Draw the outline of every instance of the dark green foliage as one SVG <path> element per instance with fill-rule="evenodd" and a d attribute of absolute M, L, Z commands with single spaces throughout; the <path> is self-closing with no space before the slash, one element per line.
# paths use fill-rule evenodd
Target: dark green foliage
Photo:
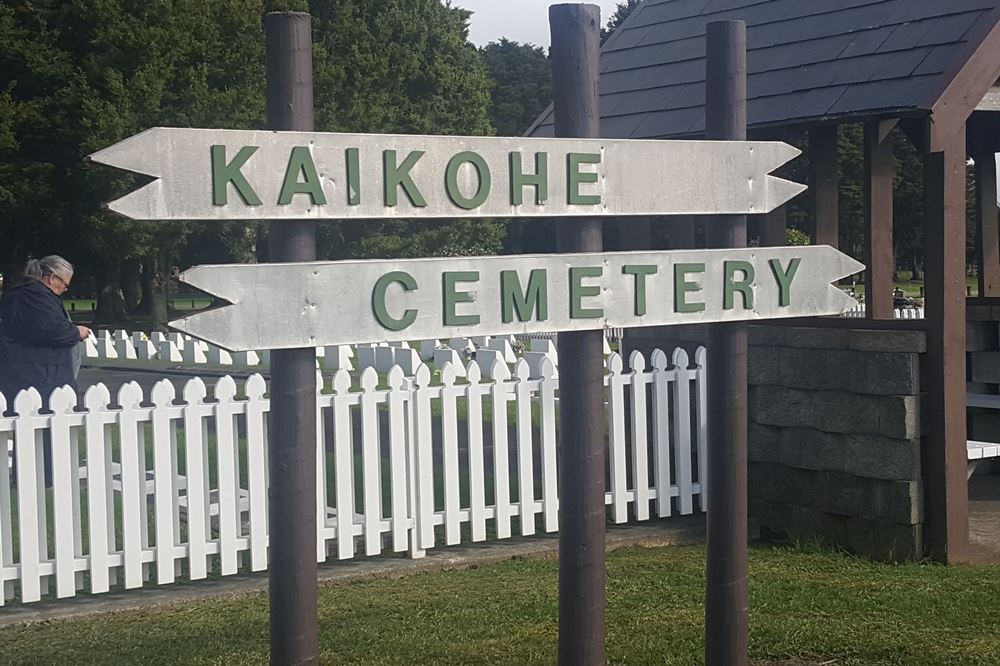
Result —
<path fill-rule="evenodd" d="M 431 0 L 212 0 L 73 0 L 11 0 L 0 4 L 0 220 L 0 272 L 12 276 L 28 256 L 59 252 L 78 265 L 78 287 L 89 282 L 103 295 L 97 319 L 109 323 L 127 316 L 118 297 L 121 263 L 142 259 L 146 276 L 166 274 L 172 264 L 190 265 L 191 261 L 245 260 L 261 255 L 255 226 L 130 222 L 103 212 L 100 205 L 140 185 L 143 179 L 102 167 L 84 168 L 84 156 L 154 126 L 264 128 L 264 48 L 262 18 L 265 11 L 311 11 L 314 17 L 317 130 L 482 135 L 491 131 L 488 113 L 490 83 L 483 63 L 467 39 L 468 12 Z M 393 222 L 389 224 L 328 225 L 321 238 L 344 241 L 325 245 L 327 257 L 497 252 L 505 227 L 492 222 L 454 224 Z"/>
<path fill-rule="evenodd" d="M 617 3 L 615 10 L 609 18 L 605 26 L 601 31 L 601 39 L 602 43 L 621 26 L 636 7 L 640 4 L 641 0 L 624 0 Z"/>
<path fill-rule="evenodd" d="M 529 44 L 520 44 L 503 38 L 498 42 L 492 42 L 479 50 L 494 83 L 490 115 L 491 122 L 498 136 L 521 136 L 551 102 L 551 68 L 543 49 Z"/>
<path fill-rule="evenodd" d="M 490 83 L 487 71 L 475 48 L 467 41 L 469 11 L 444 5 L 439 0 L 330 0 L 309 2 L 313 17 L 315 88 L 317 130 L 328 131 L 453 135 L 486 135 L 492 133 L 488 114 Z M 505 228 L 502 224 L 486 220 L 453 222 L 392 220 L 321 224 L 318 255 L 328 259 L 495 254 L 500 250 Z"/>

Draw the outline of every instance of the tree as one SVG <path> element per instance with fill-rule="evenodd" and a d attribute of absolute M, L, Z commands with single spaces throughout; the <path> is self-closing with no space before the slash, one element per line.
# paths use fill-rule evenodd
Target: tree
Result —
<path fill-rule="evenodd" d="M 615 9 L 604 28 L 602 29 L 600 38 L 602 43 L 616 31 L 624 22 L 636 7 L 640 4 L 641 0 L 626 0 L 618 2 Z"/>
<path fill-rule="evenodd" d="M 499 136 L 521 136 L 547 107 L 551 100 L 551 68 L 543 49 L 529 44 L 522 44 L 502 38 L 499 42 L 492 42 L 481 48 L 480 53 L 493 83 L 490 112 L 491 123 Z"/>
<path fill-rule="evenodd" d="M 475 48 L 468 41 L 468 11 L 433 0 L 328 0 L 309 2 L 314 28 L 314 63 L 317 130 L 328 131 L 424 134 L 487 135 L 491 133 L 489 114 L 491 84 L 485 66 Z M 325 258 L 408 257 L 450 254 L 494 254 L 500 250 L 504 231 L 503 223 L 485 220 L 455 222 L 391 220 L 382 221 L 327 223 L 320 226 L 318 253 Z"/>
<path fill-rule="evenodd" d="M 151 284 L 189 233 L 186 224 L 139 223 L 122 220 L 101 210 L 101 204 L 133 188 L 137 179 L 110 169 L 82 169 L 83 156 L 155 125 L 259 127 L 263 116 L 262 45 L 260 31 L 261 0 L 220 0 L 208 4 L 193 0 L 149 0 L 139 4 L 128 0 L 16 1 L 5 3 L 0 19 L 0 66 L 4 72 L 3 85 L 19 109 L 10 159 L 30 175 L 44 196 L 33 198 L 21 188 L 4 205 L 29 227 L 47 229 L 45 241 L 16 230 L 22 242 L 17 251 L 31 252 L 59 250 L 96 273 L 99 293 L 97 323 L 119 322 L 126 317 L 121 291 L 121 263 L 129 258 L 154 258 L 144 276 Z M 156 319 L 166 319 L 162 301 Z"/>

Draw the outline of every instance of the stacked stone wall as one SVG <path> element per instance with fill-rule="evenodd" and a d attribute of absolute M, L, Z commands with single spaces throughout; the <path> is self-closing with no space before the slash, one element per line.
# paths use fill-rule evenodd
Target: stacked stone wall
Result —
<path fill-rule="evenodd" d="M 764 527 L 797 539 L 821 541 L 880 559 L 896 560 L 921 557 L 923 513 L 920 456 L 920 357 L 926 346 L 923 333 L 759 326 L 750 328 L 749 381 L 750 385 L 749 466 L 751 515 Z"/>

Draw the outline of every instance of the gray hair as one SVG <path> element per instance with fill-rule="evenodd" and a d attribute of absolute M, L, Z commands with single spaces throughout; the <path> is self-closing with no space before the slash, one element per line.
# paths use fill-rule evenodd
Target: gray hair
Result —
<path fill-rule="evenodd" d="M 71 278 L 74 272 L 74 268 L 72 264 L 63 258 L 57 255 L 50 255 L 39 259 L 35 259 L 29 260 L 24 270 L 24 274 L 25 278 L 37 281 L 41 281 L 50 276 L 54 275 L 68 282 Z"/>

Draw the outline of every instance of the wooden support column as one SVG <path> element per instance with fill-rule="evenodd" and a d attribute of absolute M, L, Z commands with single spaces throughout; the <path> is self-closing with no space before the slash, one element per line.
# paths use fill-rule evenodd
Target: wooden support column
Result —
<path fill-rule="evenodd" d="M 930 144 L 933 148 L 925 156 L 926 276 L 926 304 L 927 356 L 925 362 L 926 396 L 922 409 L 925 518 L 925 555 L 946 563 L 965 562 L 968 557 L 968 502 L 965 393 L 966 389 L 966 301 L 965 278 L 966 256 L 966 165 L 965 134 L 963 129 L 954 137 L 933 136 Z"/>
<path fill-rule="evenodd" d="M 649 250 L 651 246 L 651 218 L 647 216 L 635 217 L 620 218 L 616 220 L 618 235 L 618 250 L 627 251 Z"/>
<path fill-rule="evenodd" d="M 777 208 L 768 214 L 757 216 L 759 227 L 759 237 L 760 245 L 764 247 L 781 247 L 786 245 L 787 210 L 787 206 L 784 205 Z"/>
<path fill-rule="evenodd" d="M 975 162 L 976 198 L 977 260 L 979 295 L 983 297 L 993 297 L 1000 296 L 1000 231 L 998 225 L 997 188 L 997 171 L 995 154 L 990 150 L 978 150 L 973 156 Z"/>
<path fill-rule="evenodd" d="M 865 187 L 865 243 L 866 289 L 865 295 L 867 319 L 893 319 L 893 299 L 895 260 L 893 242 L 893 188 L 894 158 L 891 131 L 895 125 L 894 121 L 867 121 L 864 130 Z"/>
<path fill-rule="evenodd" d="M 669 243 L 670 250 L 681 249 L 696 249 L 697 245 L 696 223 L 693 216 L 673 216 L 664 219 L 668 231 Z"/>
<path fill-rule="evenodd" d="M 813 211 L 813 239 L 816 245 L 828 245 L 835 248 L 839 247 L 839 217 L 838 194 L 839 183 L 838 166 L 838 127 L 833 124 L 814 128 L 809 131 L 810 188 L 812 193 Z"/>

